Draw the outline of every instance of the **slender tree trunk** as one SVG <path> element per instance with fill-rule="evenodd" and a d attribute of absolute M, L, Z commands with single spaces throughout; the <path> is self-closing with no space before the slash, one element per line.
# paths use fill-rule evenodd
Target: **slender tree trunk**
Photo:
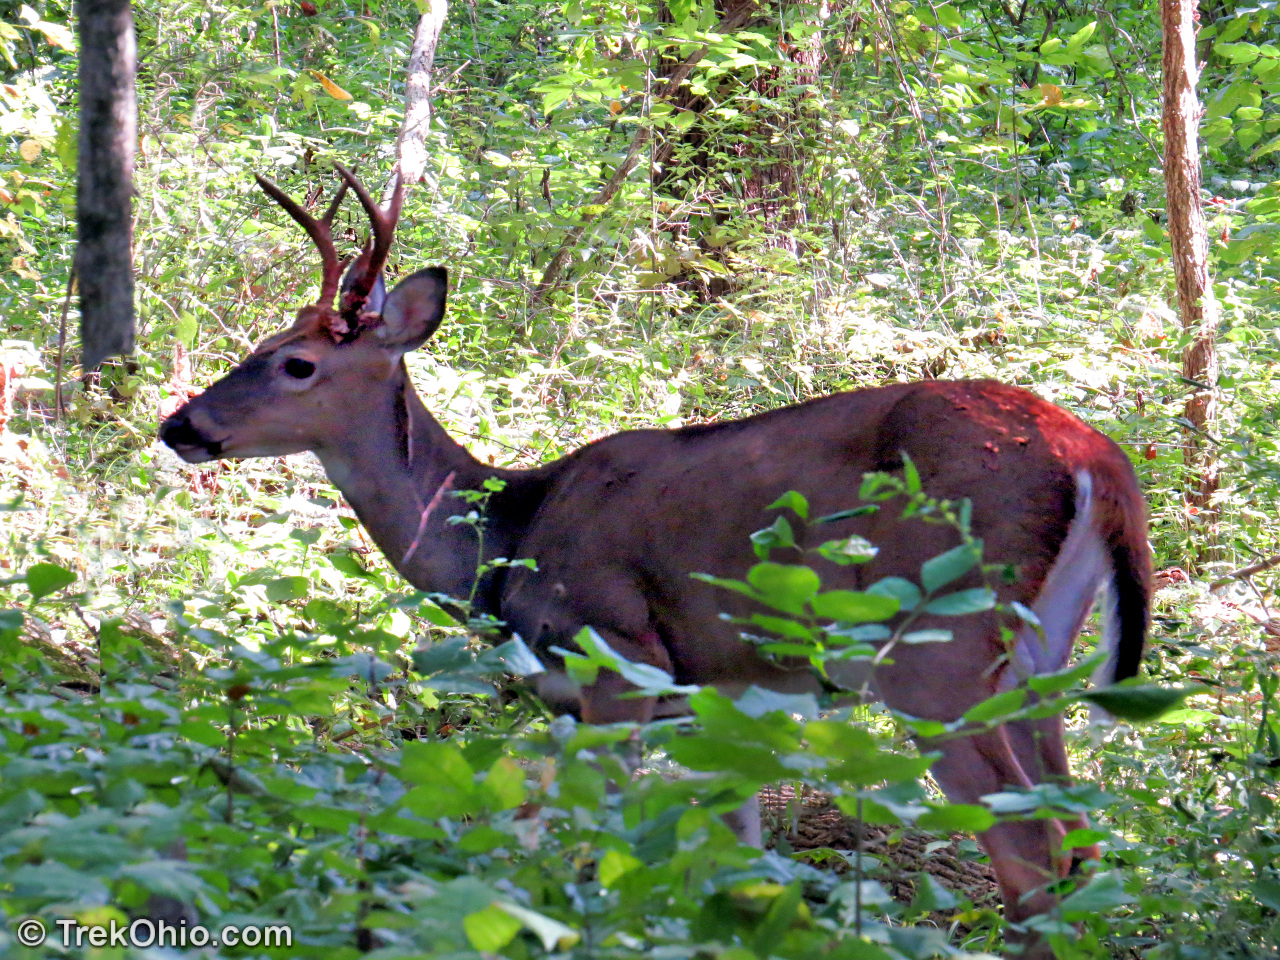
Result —
<path fill-rule="evenodd" d="M 1216 387 L 1220 368 L 1214 344 L 1220 317 L 1208 270 L 1209 239 L 1201 199 L 1201 171 L 1197 145 L 1197 127 L 1202 112 L 1195 88 L 1198 78 L 1195 50 L 1195 22 L 1196 0 L 1162 0 L 1164 170 L 1167 193 L 1167 208 L 1180 320 L 1184 331 L 1192 336 L 1183 354 L 1183 377 L 1196 384 L 1185 403 L 1184 416 L 1194 429 L 1187 431 L 1184 455 L 1189 474 L 1186 495 L 1187 504 L 1201 513 L 1212 530 L 1215 510 L 1212 499 L 1219 486 L 1218 467 L 1211 441 L 1217 406 Z"/>
<path fill-rule="evenodd" d="M 134 325 L 132 258 L 132 178 L 136 138 L 135 45 L 132 16 L 129 0 L 80 0 L 77 7 L 80 52 L 79 59 L 80 122 L 77 204 L 78 248 L 75 263 L 79 276 L 83 370 L 92 370 L 108 357 L 133 351 Z"/>
<path fill-rule="evenodd" d="M 427 164 L 426 136 L 429 130 L 432 112 L 431 99 L 435 57 L 438 44 L 448 12 L 448 0 L 428 0 L 428 6 L 420 17 L 415 31 L 407 73 L 404 120 L 397 141 L 397 169 L 407 189 L 421 180 Z"/>

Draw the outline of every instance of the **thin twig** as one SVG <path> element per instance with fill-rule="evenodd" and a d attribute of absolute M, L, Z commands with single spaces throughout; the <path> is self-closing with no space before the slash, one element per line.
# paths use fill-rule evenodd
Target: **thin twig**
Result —
<path fill-rule="evenodd" d="M 446 492 L 451 489 L 456 472 L 451 471 L 444 480 L 422 512 L 417 530 L 413 540 L 397 567 L 402 568 L 410 561 L 418 548 L 429 518 L 431 514 L 441 501 Z"/>
<path fill-rule="evenodd" d="M 64 364 L 66 337 L 66 331 L 70 302 L 75 291 L 76 283 L 78 250 L 73 256 L 69 271 L 64 299 L 61 310 L 58 341 L 58 346 L 55 370 L 55 420 L 61 421 L 64 415 L 63 388 L 62 380 Z"/>

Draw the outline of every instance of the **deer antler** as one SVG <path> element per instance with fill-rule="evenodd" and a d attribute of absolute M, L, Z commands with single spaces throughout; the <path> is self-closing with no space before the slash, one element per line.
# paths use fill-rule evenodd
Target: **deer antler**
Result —
<path fill-rule="evenodd" d="M 372 232 L 369 244 L 361 254 L 348 277 L 339 310 L 344 315 L 358 313 L 373 289 L 388 256 L 403 202 L 403 180 L 397 170 L 396 184 L 388 209 L 383 211 L 353 174 L 339 163 L 335 162 L 335 167 L 344 180 L 344 187 L 349 186 L 355 193 L 371 222 Z"/>
<path fill-rule="evenodd" d="M 332 223 L 348 188 L 348 183 L 345 179 L 322 218 L 316 219 L 271 181 L 255 172 L 255 178 L 262 189 L 286 211 L 309 235 L 320 252 L 322 260 L 323 280 L 317 304 L 329 304 L 333 302 L 338 290 L 345 261 L 338 257 L 331 235 Z M 351 176 L 344 169 L 344 176 Z"/>

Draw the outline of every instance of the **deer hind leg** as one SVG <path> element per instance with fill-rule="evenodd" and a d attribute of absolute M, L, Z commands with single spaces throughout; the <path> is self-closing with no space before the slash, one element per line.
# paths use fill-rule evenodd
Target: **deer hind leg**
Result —
<path fill-rule="evenodd" d="M 989 856 L 1003 897 L 1006 918 L 1015 924 L 1052 909 L 1057 899 L 1044 888 L 1060 876 L 1054 864 L 1054 852 L 1060 849 L 1064 831 L 1058 820 L 1001 821 L 978 836 Z M 931 772 L 952 802 L 979 804 L 981 797 L 1010 788 L 1029 788 L 1032 784 L 1014 752 L 1004 727 L 941 743 L 942 756 L 934 765 Z M 1023 951 L 1020 955 L 1027 960 L 1053 957 L 1047 945 L 1033 935 L 1021 939 Z"/>

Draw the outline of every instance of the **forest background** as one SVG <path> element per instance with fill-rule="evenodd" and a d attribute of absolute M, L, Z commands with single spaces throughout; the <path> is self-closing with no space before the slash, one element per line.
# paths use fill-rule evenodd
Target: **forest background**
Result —
<path fill-rule="evenodd" d="M 293 925 L 292 949 L 206 951 L 227 956 L 913 957 L 998 950 L 1003 934 L 989 895 L 895 865 L 893 848 L 929 829 L 960 863 L 981 860 L 973 841 L 948 834 L 982 827 L 987 811 L 949 806 L 916 782 L 900 719 L 870 709 L 861 774 L 823 753 L 819 726 L 780 701 L 752 716 L 701 718 L 702 755 L 660 726 L 641 732 L 657 770 L 605 795 L 608 748 L 632 733 L 578 729 L 486 679 L 519 666 L 468 640 L 471 630 L 396 579 L 310 459 L 185 467 L 155 442 L 158 421 L 312 300 L 317 281 L 310 247 L 252 183 L 259 171 L 297 195 L 331 194 L 335 159 L 382 185 L 394 164 L 410 46 L 420 15 L 443 16 L 442 5 L 157 0 L 137 7 L 139 132 L 135 181 L 136 353 L 83 376 L 74 365 L 75 47 L 68 5 L 0 3 L 0 471 L 0 903 L 6 915 L 102 921 L 142 916 Z M 1280 26 L 1272 2 L 1199 6 L 1205 216 L 1218 321 L 1215 383 L 1188 380 L 1182 360 L 1194 337 L 1177 315 L 1161 168 L 1160 12 L 1156 2 L 830 0 L 738 6 L 598 0 L 458 0 L 446 15 L 434 59 L 424 180 L 409 191 L 390 270 L 450 267 L 449 318 L 409 366 L 429 408 L 478 455 L 500 465 L 532 465 L 614 430 L 725 419 L 835 391 L 927 377 L 991 377 L 1030 388 L 1101 429 L 1129 450 L 1147 495 L 1160 592 L 1146 673 L 1164 684 L 1199 684 L 1183 706 L 1151 723 L 1088 735 L 1080 706 L 1068 706 L 1082 786 L 1068 796 L 1013 798 L 1004 812 L 1066 805 L 1091 811 L 1107 860 L 1046 927 L 1061 957 L 1274 957 L 1280 940 L 1276 560 L 1280 548 L 1275 244 L 1280 237 Z M 885 834 L 884 856 L 856 856 L 830 845 L 801 856 L 794 822 L 814 789 Z M 783 786 L 769 854 L 740 850 L 709 812 L 765 783 Z M 1209 390 L 1217 410 L 1204 427 L 1186 419 L 1187 396 Z M 352 250 L 365 228 L 353 206 L 339 223 Z M 662 777 L 680 753 L 703 781 Z M 17 944 L 11 925 L 0 932 L 6 956 L 44 956 Z M 806 761 L 781 768 L 760 758 L 780 752 Z M 693 60 L 682 86 L 665 88 L 678 64 Z"/>

